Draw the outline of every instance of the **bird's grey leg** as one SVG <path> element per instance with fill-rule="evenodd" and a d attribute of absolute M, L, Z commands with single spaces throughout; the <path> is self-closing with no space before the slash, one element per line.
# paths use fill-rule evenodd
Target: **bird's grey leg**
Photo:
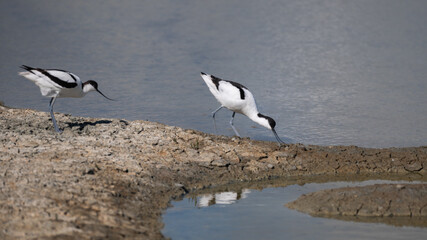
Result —
<path fill-rule="evenodd" d="M 215 120 L 215 116 L 216 112 L 218 112 L 221 108 L 222 110 L 223 106 L 221 106 L 213 112 L 212 113 L 213 122 L 215 133 L 217 133 L 216 123 Z"/>
<path fill-rule="evenodd" d="M 238 137 L 240 137 L 239 133 L 238 133 L 233 124 L 234 117 L 236 112 L 233 112 L 232 117 L 230 121 L 230 124 L 235 133 Z"/>
<path fill-rule="evenodd" d="M 54 102 L 55 104 L 56 97 L 52 97 L 49 104 L 49 108 L 53 124 L 56 132 L 62 132 L 58 127 L 56 121 L 55 116 L 54 118 L 53 108 Z"/>

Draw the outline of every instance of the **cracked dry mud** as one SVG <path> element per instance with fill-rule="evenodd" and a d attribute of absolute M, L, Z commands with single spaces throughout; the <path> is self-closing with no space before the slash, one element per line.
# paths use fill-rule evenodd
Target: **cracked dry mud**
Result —
<path fill-rule="evenodd" d="M 281 177 L 303 178 L 307 177 L 366 176 L 373 178 L 414 176 L 425 181 L 427 158 L 427 147 L 376 149 L 361 148 L 354 146 L 309 146 L 296 144 L 279 147 L 277 143 L 210 135 L 201 132 L 144 121 L 129 121 L 117 119 L 98 119 L 77 117 L 59 113 L 55 114 L 60 128 L 65 129 L 62 134 L 54 133 L 48 113 L 25 109 L 11 109 L 0 107 L 0 239 L 38 238 L 49 239 L 165 239 L 160 231 L 162 227 L 161 214 L 168 206 L 169 201 L 195 190 L 240 181 L 249 181 Z"/>

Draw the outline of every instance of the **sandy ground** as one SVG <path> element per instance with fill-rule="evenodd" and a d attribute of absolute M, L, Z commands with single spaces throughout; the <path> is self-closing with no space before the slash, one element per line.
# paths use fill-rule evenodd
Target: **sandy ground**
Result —
<path fill-rule="evenodd" d="M 363 177 L 376 178 L 411 178 L 426 181 L 427 147 L 376 149 L 370 149 L 353 146 L 311 146 L 296 144 L 279 147 L 277 143 L 254 141 L 247 139 L 217 136 L 146 121 L 129 121 L 117 119 L 97 119 L 76 117 L 59 113 L 55 114 L 60 128 L 65 129 L 62 134 L 54 133 L 49 113 L 23 109 L 11 109 L 0 107 L 0 239 L 29 239 L 33 238 L 56 239 L 165 239 L 160 231 L 162 227 L 161 214 L 168 206 L 170 200 L 180 198 L 184 193 L 234 182 L 242 182 L 282 177 L 298 179 L 322 177 L 333 178 L 345 176 L 355 178 Z"/>

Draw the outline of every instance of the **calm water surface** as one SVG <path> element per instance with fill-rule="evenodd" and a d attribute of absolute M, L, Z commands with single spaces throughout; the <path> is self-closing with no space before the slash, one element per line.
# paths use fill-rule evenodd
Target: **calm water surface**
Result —
<path fill-rule="evenodd" d="M 198 74 L 202 71 L 239 82 L 251 89 L 255 96 L 261 112 L 272 117 L 278 122 L 277 131 L 285 140 L 297 142 L 326 145 L 351 144 L 372 147 L 407 146 L 426 145 L 427 139 L 427 1 L 370 0 L 360 1 L 284 1 L 280 0 L 250 1 L 220 0 L 216 1 L 173 0 L 139 1 L 78 1 L 26 1 L 0 1 L 0 100 L 9 106 L 47 111 L 49 99 L 42 97 L 34 84 L 16 74 L 21 64 L 50 68 L 62 68 L 76 73 L 83 80 L 96 79 L 104 93 L 121 101 L 110 102 L 95 94 L 90 94 L 83 99 L 60 99 L 55 106 L 56 111 L 76 115 L 105 118 L 144 119 L 214 133 L 210 113 L 219 106 Z M 261 140 L 274 140 L 272 133 L 239 115 L 234 122 L 241 135 Z M 222 109 L 217 115 L 218 134 L 233 135 L 228 124 L 231 112 Z"/>
<path fill-rule="evenodd" d="M 290 185 L 286 187 L 266 188 L 259 190 L 249 189 L 231 190 L 209 194 L 202 194 L 194 198 L 187 198 L 181 201 L 172 202 L 173 207 L 168 209 L 163 216 L 165 227 L 162 234 L 175 240 L 184 239 L 188 240 L 193 239 L 243 239 L 247 240 L 270 239 L 380 239 L 388 240 L 395 239 L 424 239 L 427 233 L 427 228 L 406 226 L 395 226 L 382 223 L 371 223 L 346 221 L 324 218 L 316 218 L 287 208 L 283 205 L 295 200 L 302 194 L 329 188 L 369 185 L 379 183 L 390 183 L 390 181 L 371 180 L 360 182 L 344 182 L 312 183 L 301 185 Z"/>

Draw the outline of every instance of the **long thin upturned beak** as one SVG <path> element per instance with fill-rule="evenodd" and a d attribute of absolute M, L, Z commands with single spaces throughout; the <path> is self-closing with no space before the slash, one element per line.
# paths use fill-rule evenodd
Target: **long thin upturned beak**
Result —
<path fill-rule="evenodd" d="M 276 129 L 272 129 L 272 133 L 273 132 L 275 136 L 277 141 L 278 141 L 279 145 L 283 144 L 287 144 L 282 140 L 281 140 L 275 130 Z"/>
<path fill-rule="evenodd" d="M 116 101 L 116 100 L 109 98 L 102 93 L 102 92 L 97 89 L 96 90 L 97 92 L 101 94 L 101 95 L 107 99 L 112 101 Z"/>

